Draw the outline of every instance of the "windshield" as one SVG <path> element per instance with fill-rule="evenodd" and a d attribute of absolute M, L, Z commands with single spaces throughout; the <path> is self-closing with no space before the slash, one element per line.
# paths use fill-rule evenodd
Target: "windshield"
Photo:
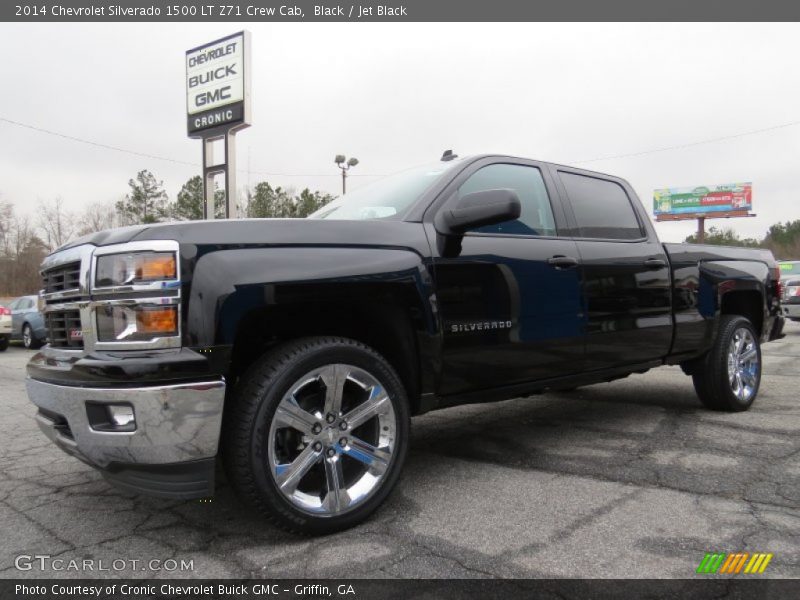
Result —
<path fill-rule="evenodd" d="M 783 262 L 779 264 L 781 277 L 792 275 L 800 275 L 800 262 Z"/>
<path fill-rule="evenodd" d="M 351 220 L 382 219 L 400 218 L 405 211 L 443 174 L 452 168 L 456 161 L 434 163 L 412 168 L 376 181 L 336 199 L 309 216 L 309 218 Z"/>

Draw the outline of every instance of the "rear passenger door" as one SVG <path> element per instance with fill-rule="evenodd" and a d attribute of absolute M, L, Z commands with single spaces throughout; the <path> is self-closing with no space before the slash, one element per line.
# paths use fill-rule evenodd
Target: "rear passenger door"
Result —
<path fill-rule="evenodd" d="M 551 170 L 564 200 L 572 235 L 577 244 L 583 278 L 583 288 L 587 319 L 585 366 L 590 370 L 640 363 L 664 357 L 669 352 L 673 332 L 669 266 L 667 256 L 634 192 L 625 181 L 575 169 L 551 166 Z"/>

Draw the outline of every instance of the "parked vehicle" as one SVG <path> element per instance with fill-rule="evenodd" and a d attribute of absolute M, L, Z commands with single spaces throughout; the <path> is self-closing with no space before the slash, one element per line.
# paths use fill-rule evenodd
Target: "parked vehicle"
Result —
<path fill-rule="evenodd" d="M 11 339 L 23 342 L 26 349 L 38 349 L 45 343 L 47 335 L 43 316 L 38 307 L 38 297 L 33 295 L 17 297 L 9 306 L 12 314 L 12 328 Z"/>
<path fill-rule="evenodd" d="M 761 379 L 761 343 L 774 338 L 781 325 L 778 265 L 768 250 L 662 243 L 629 183 L 616 177 L 548 163 L 504 156 L 481 156 L 424 165 L 346 195 L 306 219 L 262 219 L 173 223 L 111 230 L 84 237 L 49 255 L 42 266 L 50 344 L 29 361 L 27 386 L 43 431 L 61 448 L 101 470 L 108 479 L 131 490 L 175 498 L 199 497 L 214 493 L 214 460 L 220 452 L 231 482 L 241 497 L 283 528 L 308 533 L 332 532 L 360 523 L 383 502 L 396 482 L 409 447 L 410 416 L 459 404 L 499 400 L 617 379 L 662 365 L 680 365 L 692 378 L 701 403 L 712 410 L 745 411 L 755 402 Z"/>
<path fill-rule="evenodd" d="M 10 309 L 0 304 L 0 352 L 4 351 L 8 348 L 13 327 L 12 328 L 13 323 Z"/>
<path fill-rule="evenodd" d="M 779 263 L 781 275 L 781 283 L 783 292 L 782 299 L 783 315 L 793 321 L 800 321 L 800 261 L 782 261 Z"/>

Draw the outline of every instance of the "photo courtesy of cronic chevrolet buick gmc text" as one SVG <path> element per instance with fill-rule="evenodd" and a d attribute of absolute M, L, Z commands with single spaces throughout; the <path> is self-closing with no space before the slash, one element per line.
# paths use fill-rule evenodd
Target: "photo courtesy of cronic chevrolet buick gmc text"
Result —
<path fill-rule="evenodd" d="M 779 266 L 769 251 L 660 242 L 631 185 L 617 177 L 531 160 L 491 155 L 459 159 L 446 152 L 442 161 L 408 170 L 346 195 L 306 219 L 258 219 L 172 223 L 109 230 L 79 239 L 48 255 L 42 266 L 49 343 L 29 361 L 27 385 L 42 430 L 62 449 L 98 469 L 111 481 L 134 491 L 176 498 L 204 497 L 214 492 L 214 463 L 219 455 L 238 494 L 278 525 L 296 532 L 325 533 L 359 524 L 383 502 L 397 481 L 408 449 L 410 416 L 459 404 L 497 400 L 612 380 L 662 365 L 678 364 L 692 379 L 701 403 L 712 410 L 748 410 L 758 394 L 762 368 L 760 344 L 778 336 L 782 326 Z"/>

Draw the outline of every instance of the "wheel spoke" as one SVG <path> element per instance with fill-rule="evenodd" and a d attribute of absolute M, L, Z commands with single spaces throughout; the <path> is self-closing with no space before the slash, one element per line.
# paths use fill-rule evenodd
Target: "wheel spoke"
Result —
<path fill-rule="evenodd" d="M 383 448 L 378 448 L 358 438 L 352 437 L 348 440 L 348 444 L 343 450 L 344 453 L 352 458 L 361 462 L 370 467 L 370 472 L 374 475 L 380 475 L 384 473 L 388 467 L 391 457 L 391 453 Z"/>
<path fill-rule="evenodd" d="M 740 357 L 741 361 L 747 362 L 757 357 L 757 350 L 754 345 L 743 352 Z"/>
<path fill-rule="evenodd" d="M 349 504 L 349 497 L 343 473 L 342 463 L 338 455 L 324 460 L 325 465 L 326 483 L 327 491 L 322 505 L 330 512 L 335 513 L 345 509 Z"/>
<path fill-rule="evenodd" d="M 341 406 L 345 383 L 349 373 L 343 365 L 331 365 L 320 374 L 320 378 L 325 386 L 325 393 L 324 410 L 325 414 L 331 413 L 338 416 L 341 411 Z"/>
<path fill-rule="evenodd" d="M 310 443 L 290 464 L 280 464 L 276 466 L 276 478 L 278 485 L 283 492 L 290 494 L 294 492 L 302 479 L 308 472 L 313 465 L 319 460 L 320 452 L 316 451 Z"/>
<path fill-rule="evenodd" d="M 299 406 L 294 396 L 290 396 L 283 399 L 276 410 L 275 416 L 276 424 L 280 427 L 290 427 L 308 435 L 311 431 L 313 426 L 317 421 L 316 417 Z"/>
<path fill-rule="evenodd" d="M 736 395 L 743 399 L 744 399 L 745 395 L 745 390 L 744 385 L 742 380 L 742 376 L 741 372 L 737 370 L 735 378 L 736 378 L 737 388 Z"/>
<path fill-rule="evenodd" d="M 349 412 L 344 418 L 348 424 L 351 430 L 356 428 L 374 417 L 384 413 L 391 408 L 391 403 L 382 386 L 376 384 L 370 390 L 370 395 L 367 400 Z"/>

